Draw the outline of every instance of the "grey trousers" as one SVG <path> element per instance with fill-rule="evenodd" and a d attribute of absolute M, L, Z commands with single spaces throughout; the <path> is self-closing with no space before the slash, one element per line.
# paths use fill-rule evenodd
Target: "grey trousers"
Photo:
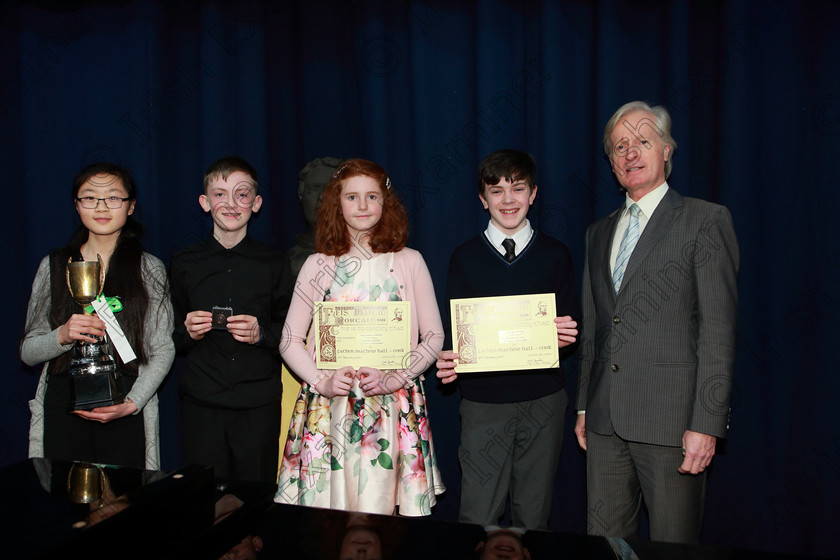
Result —
<path fill-rule="evenodd" d="M 587 534 L 626 538 L 636 536 L 642 499 L 648 508 L 651 540 L 694 544 L 698 543 L 703 512 L 706 476 L 705 472 L 697 475 L 680 474 L 677 469 L 683 463 L 682 448 L 625 441 L 615 434 L 607 436 L 587 431 Z"/>
<path fill-rule="evenodd" d="M 496 525 L 503 514 L 507 497 L 511 500 L 512 525 L 532 529 L 546 529 L 551 509 L 554 482 L 562 446 L 565 414 L 568 398 L 565 390 L 538 399 L 515 403 L 481 403 L 463 399 L 461 405 L 461 440 L 459 455 L 462 474 L 459 521 L 484 525 Z"/>

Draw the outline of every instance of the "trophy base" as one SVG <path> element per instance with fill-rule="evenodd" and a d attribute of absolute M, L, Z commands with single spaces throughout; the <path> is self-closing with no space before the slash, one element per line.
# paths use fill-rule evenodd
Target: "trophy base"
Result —
<path fill-rule="evenodd" d="M 116 383 L 117 367 L 113 359 L 100 345 L 86 344 L 78 347 L 77 357 L 71 361 L 70 369 L 71 385 L 71 396 L 70 411 L 86 410 L 123 403 L 125 398 Z"/>
<path fill-rule="evenodd" d="M 89 410 L 99 407 L 109 406 L 123 403 L 125 399 L 117 388 L 114 376 L 112 372 L 101 373 L 76 376 L 72 377 L 71 411 L 78 410 Z"/>
<path fill-rule="evenodd" d="M 72 388 L 73 391 L 71 407 L 71 411 L 80 410 L 91 410 L 95 408 L 109 406 L 123 403 L 125 399 L 123 395 L 119 393 L 113 380 L 110 375 L 98 375 L 96 376 L 86 376 L 73 379 Z"/>

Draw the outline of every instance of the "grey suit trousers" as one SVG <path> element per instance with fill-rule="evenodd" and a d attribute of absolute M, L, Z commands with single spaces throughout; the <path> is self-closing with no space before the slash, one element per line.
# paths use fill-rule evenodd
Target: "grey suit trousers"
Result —
<path fill-rule="evenodd" d="M 696 544 L 699 540 L 704 505 L 706 474 L 681 474 L 677 471 L 683 460 L 681 448 L 633 442 L 629 442 L 614 434 L 607 436 L 587 431 L 587 468 L 588 490 L 587 534 L 635 538 L 638 528 L 642 499 L 648 508 L 651 540 Z"/>
<path fill-rule="evenodd" d="M 566 391 L 562 390 L 539 399 L 514 403 L 480 403 L 464 399 L 461 404 L 461 442 L 459 453 L 462 475 L 461 501 L 459 521 L 484 525 L 497 525 L 510 496 L 512 525 L 531 529 L 546 529 L 551 509 L 554 482 L 562 446 L 565 416 L 568 400 Z"/>

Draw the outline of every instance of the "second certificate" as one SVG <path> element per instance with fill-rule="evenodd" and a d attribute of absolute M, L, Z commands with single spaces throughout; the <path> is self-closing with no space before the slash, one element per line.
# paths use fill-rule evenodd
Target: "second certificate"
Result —
<path fill-rule="evenodd" d="M 409 368 L 410 344 L 410 302 L 391 301 L 387 302 L 315 302 L 312 328 L 316 330 L 316 364 L 319 369 L 337 369 L 347 366 L 358 368 L 363 366 L 374 367 L 381 370 Z"/>
<path fill-rule="evenodd" d="M 555 298 L 553 293 L 531 295 L 460 299 L 450 300 L 454 349 L 460 356 L 457 367 L 457 373 L 504 371 L 557 367 L 559 360 L 555 319 Z"/>

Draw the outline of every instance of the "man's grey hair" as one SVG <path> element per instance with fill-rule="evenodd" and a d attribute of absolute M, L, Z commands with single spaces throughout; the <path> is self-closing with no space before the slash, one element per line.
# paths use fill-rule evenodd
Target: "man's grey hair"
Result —
<path fill-rule="evenodd" d="M 641 111 L 649 113 L 653 116 L 653 122 L 645 119 L 636 124 L 634 129 L 629 123 L 625 124 L 628 133 L 640 137 L 644 137 L 644 133 L 641 129 L 646 128 L 659 136 L 663 145 L 670 146 L 669 155 L 664 168 L 666 180 L 669 176 L 672 169 L 673 157 L 678 145 L 671 135 L 671 129 L 672 121 L 669 113 L 665 107 L 660 105 L 652 107 L 644 101 L 632 101 L 621 106 L 613 115 L 605 126 L 603 140 L 605 152 L 609 158 L 614 148 L 611 144 L 610 138 L 614 130 L 620 123 L 623 117 L 629 113 L 636 111 Z"/>

